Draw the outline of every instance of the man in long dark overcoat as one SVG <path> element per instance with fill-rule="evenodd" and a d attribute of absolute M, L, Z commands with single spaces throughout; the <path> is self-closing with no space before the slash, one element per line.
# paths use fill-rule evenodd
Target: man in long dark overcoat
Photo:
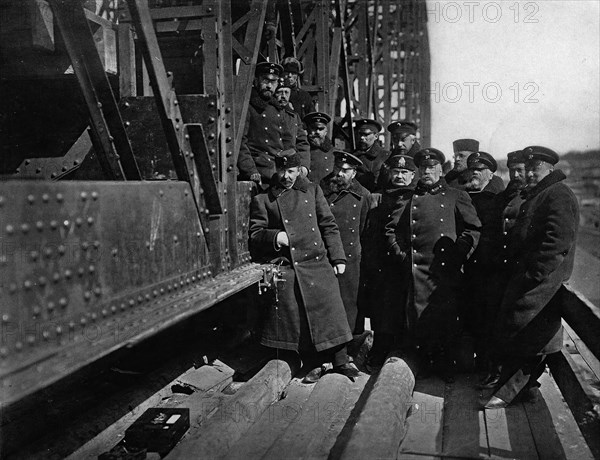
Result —
<path fill-rule="evenodd" d="M 480 240 L 476 249 L 464 266 L 464 274 L 459 305 L 459 315 L 465 330 L 465 335 L 474 339 L 474 348 L 477 367 L 482 370 L 489 368 L 489 334 L 486 334 L 486 326 L 490 321 L 490 313 L 488 306 L 490 281 L 494 274 L 496 268 L 493 262 L 493 255 L 495 251 L 491 228 L 494 224 L 494 203 L 497 192 L 497 188 L 492 185 L 491 180 L 497 168 L 497 161 L 487 152 L 479 151 L 470 155 L 467 160 L 468 177 L 465 186 L 482 224 L 482 230 Z M 470 360 L 472 364 L 473 353 L 471 352 Z"/>
<path fill-rule="evenodd" d="M 360 281 L 360 272 L 362 251 L 361 244 L 361 238 L 371 203 L 371 193 L 355 180 L 356 168 L 362 164 L 361 160 L 349 153 L 334 149 L 335 160 L 334 171 L 322 180 L 321 184 L 324 194 L 338 225 L 346 259 L 346 269 L 343 275 L 338 276 L 339 285 L 350 328 L 355 333 L 362 333 L 363 324 L 357 324 L 357 317 L 358 313 L 357 300 Z"/>
<path fill-rule="evenodd" d="M 481 223 L 467 193 L 448 187 L 442 177 L 442 165 L 445 160 L 443 152 L 429 147 L 416 153 L 414 160 L 419 169 L 420 178 L 409 202 L 392 213 L 385 228 L 389 252 L 405 270 L 410 271 L 408 291 L 406 298 L 406 332 L 411 343 L 417 346 L 425 365 L 450 381 L 454 371 L 452 355 L 457 332 L 457 297 L 462 266 L 478 244 Z"/>
<path fill-rule="evenodd" d="M 365 188 L 371 192 L 375 191 L 380 187 L 378 182 L 380 171 L 385 160 L 389 157 L 390 153 L 381 146 L 378 140 L 378 135 L 382 129 L 382 125 L 375 120 L 369 119 L 362 119 L 355 122 L 357 145 L 357 149 L 352 153 L 364 163 L 358 168 L 356 178 Z"/>
<path fill-rule="evenodd" d="M 524 395 L 539 386 L 537 379 L 544 370 L 546 354 L 559 351 L 562 346 L 562 331 L 559 299 L 557 294 L 562 284 L 570 278 L 573 267 L 579 216 L 578 202 L 574 194 L 563 182 L 566 177 L 563 172 L 554 168 L 560 157 L 550 149 L 539 146 L 531 146 L 523 149 L 527 179 L 525 198 L 510 236 L 511 274 L 500 308 L 495 335 L 497 351 L 502 356 L 502 369 L 500 382 L 492 397 L 483 407 L 490 409 L 506 407 L 522 390 Z"/>
<path fill-rule="evenodd" d="M 334 147 L 328 135 L 329 134 L 328 125 L 331 121 L 331 117 L 325 113 L 319 112 L 313 112 L 306 115 L 303 120 L 307 130 L 308 140 L 310 147 L 310 166 L 308 176 L 309 180 L 315 183 L 319 184 L 323 178 L 327 176 L 333 172 L 335 158 L 333 153 Z"/>
<path fill-rule="evenodd" d="M 358 376 L 358 370 L 350 363 L 345 346 L 352 338 L 336 277 L 344 273 L 346 261 L 338 227 L 320 187 L 299 176 L 300 159 L 295 153 L 290 155 L 281 154 L 276 156 L 277 172 L 269 189 L 253 198 L 250 215 L 250 246 L 254 260 L 280 264 L 283 282 L 277 283 L 277 301 L 267 310 L 261 341 L 263 345 L 275 348 L 299 351 L 304 361 L 328 361 L 329 355 L 333 355 L 333 370 L 352 378 Z M 319 379 L 321 366 L 310 371 L 310 383 Z"/>
<path fill-rule="evenodd" d="M 302 159 L 302 166 L 308 171 L 310 164 L 310 149 L 302 123 L 296 113 L 289 107 L 282 106 L 275 101 L 274 95 L 279 83 L 279 78 L 282 72 L 282 67 L 276 63 L 263 62 L 256 65 L 256 75 L 251 93 L 237 164 L 240 180 L 250 180 L 267 185 L 275 171 L 274 157 L 277 153 L 284 150 L 295 149 Z"/>

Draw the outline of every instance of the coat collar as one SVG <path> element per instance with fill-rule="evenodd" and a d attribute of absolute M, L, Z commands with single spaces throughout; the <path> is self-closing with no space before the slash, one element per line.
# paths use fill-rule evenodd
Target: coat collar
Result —
<path fill-rule="evenodd" d="M 534 197 L 549 187 L 566 179 L 566 175 L 559 169 L 553 171 L 541 180 L 537 185 L 530 189 L 526 189 L 521 192 L 521 194 L 524 198 L 528 200 Z"/>
<path fill-rule="evenodd" d="M 419 181 L 415 189 L 415 193 L 419 195 L 423 195 L 428 194 L 435 195 L 446 190 L 448 187 L 444 178 L 440 178 L 438 182 L 432 185 L 431 186 L 423 183 L 424 182 Z"/>
<path fill-rule="evenodd" d="M 324 140 L 322 145 L 317 147 L 311 145 L 311 150 L 320 150 L 324 152 L 328 152 L 334 148 L 334 147 L 330 139 L 326 137 Z"/>
<path fill-rule="evenodd" d="M 259 112 L 263 112 L 270 104 L 272 106 L 279 111 L 283 110 L 290 111 L 292 110 L 287 108 L 282 109 L 278 106 L 273 98 L 267 101 L 261 98 L 257 90 L 253 87 L 251 91 L 250 105 Z"/>
<path fill-rule="evenodd" d="M 342 196 L 346 194 L 350 194 L 359 200 L 368 193 L 365 188 L 355 179 L 353 179 L 350 185 L 349 189 L 343 191 L 339 193 L 337 192 L 333 192 L 330 187 L 330 182 L 328 179 L 331 175 L 331 174 L 321 180 L 320 185 L 323 191 L 325 197 L 330 201 L 334 202 Z"/>
<path fill-rule="evenodd" d="M 379 145 L 378 141 L 375 141 L 375 142 L 369 149 L 365 150 L 359 150 L 354 153 L 358 156 L 365 156 L 370 159 L 373 159 L 377 157 L 383 150 L 383 148 Z"/>
<path fill-rule="evenodd" d="M 274 175 L 271 180 L 271 184 L 268 190 L 269 195 L 272 201 L 281 196 L 284 192 L 288 190 L 281 185 L 278 180 L 276 175 Z M 308 191 L 309 182 L 306 179 L 298 177 L 295 182 L 291 189 L 300 191 L 304 193 Z"/>

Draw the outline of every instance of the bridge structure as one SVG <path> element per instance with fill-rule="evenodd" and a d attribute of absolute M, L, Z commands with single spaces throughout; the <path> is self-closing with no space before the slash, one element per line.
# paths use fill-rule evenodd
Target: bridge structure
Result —
<path fill-rule="evenodd" d="M 251 183 L 236 181 L 236 167 L 256 64 L 263 61 L 278 62 L 289 55 L 301 59 L 305 67 L 301 86 L 312 95 L 319 110 L 332 114 L 332 128 L 347 149 L 354 149 L 353 120 L 364 117 L 377 118 L 384 124 L 407 118 L 419 124 L 422 145 L 430 144 L 429 62 L 430 58 L 425 1 L 412 0 L 0 0 L 0 175 L 0 238 L 2 245 L 0 256 L 0 382 L 3 452 L 15 453 L 44 429 L 44 418 L 24 425 L 46 393 L 92 368 L 106 365 L 117 352 L 143 344 L 208 310 L 218 310 L 231 301 L 246 305 L 251 292 L 271 287 L 270 268 L 251 262 L 247 241 L 249 203 L 255 190 Z M 551 359 L 552 374 L 570 408 L 574 429 L 597 459 L 600 449 L 594 435 L 598 427 L 598 311 L 569 287 L 561 293 L 572 347 Z M 416 379 L 406 364 L 392 358 L 380 386 L 389 388 L 402 375 L 397 421 L 386 425 L 394 430 L 385 444 L 399 452 Z M 289 379 L 276 379 L 265 401 L 278 399 L 294 373 L 295 365 L 285 362 L 277 370 L 288 368 Z M 378 383 L 365 377 L 361 385 L 347 389 L 359 400 L 363 391 Z M 351 455 L 341 440 L 329 451 L 338 456 Z M 342 425 L 345 440 L 360 439 L 361 435 Z M 350 424 L 361 411 L 358 407 L 346 420 Z M 428 453 L 444 456 L 443 445 Z M 377 402 L 373 414 L 385 411 Z"/>

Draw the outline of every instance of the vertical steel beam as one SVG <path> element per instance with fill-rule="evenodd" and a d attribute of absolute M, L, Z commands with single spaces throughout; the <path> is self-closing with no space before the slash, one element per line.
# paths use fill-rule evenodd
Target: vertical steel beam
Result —
<path fill-rule="evenodd" d="M 102 169 L 109 179 L 118 179 L 139 180 L 141 177 L 110 83 L 105 73 L 103 65 L 99 55 L 82 5 L 78 0 L 49 0 L 58 27 L 61 32 L 65 46 L 71 60 L 74 72 L 81 88 L 90 114 L 92 135 Z"/>

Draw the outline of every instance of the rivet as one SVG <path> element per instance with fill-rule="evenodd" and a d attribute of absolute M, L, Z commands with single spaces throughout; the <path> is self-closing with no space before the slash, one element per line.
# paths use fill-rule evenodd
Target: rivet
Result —
<path fill-rule="evenodd" d="M 197 232 L 196 235 L 198 238 L 201 237 L 201 233 L 199 232 Z"/>
<path fill-rule="evenodd" d="M 43 287 L 44 286 L 46 285 L 47 281 L 47 280 L 44 276 L 40 276 L 38 279 L 38 284 Z"/>
<path fill-rule="evenodd" d="M 141 304 L 143 301 L 144 300 L 142 296 L 140 295 L 139 297 L 138 295 L 137 302 Z"/>
<path fill-rule="evenodd" d="M 106 317 L 108 313 L 109 312 L 105 309 L 103 309 L 101 313 L 104 317 Z"/>
<path fill-rule="evenodd" d="M 232 140 L 233 139 L 229 136 L 227 136 L 225 140 L 227 143 L 231 142 Z"/>
<path fill-rule="evenodd" d="M 57 272 L 56 271 L 53 275 L 53 279 L 54 283 L 57 283 L 60 279 L 60 274 Z"/>
<path fill-rule="evenodd" d="M 208 136 L 209 141 L 210 140 L 213 140 L 215 138 L 215 134 L 214 133 L 210 133 Z"/>
<path fill-rule="evenodd" d="M 15 343 L 15 347 L 17 351 L 21 351 L 23 347 L 23 346 L 22 342 L 19 341 Z"/>
<path fill-rule="evenodd" d="M 24 234 L 27 234 L 29 232 L 30 228 L 30 227 L 27 223 L 23 223 L 21 226 L 21 229 Z"/>
<path fill-rule="evenodd" d="M 98 249 L 100 245 L 100 242 L 97 240 L 96 239 L 93 243 L 94 248 Z"/>
<path fill-rule="evenodd" d="M 91 196 L 93 200 L 97 200 L 98 196 L 98 192 L 94 191 L 91 194 Z"/>
<path fill-rule="evenodd" d="M 4 205 L 5 201 L 5 198 L 2 196 L 0 196 L 0 207 Z"/>
<path fill-rule="evenodd" d="M 0 354 L 3 358 L 4 357 L 8 356 L 8 349 L 5 347 L 0 347 Z"/>
<path fill-rule="evenodd" d="M 52 220 L 50 223 L 50 226 L 53 230 L 57 228 L 58 226 L 58 224 L 56 220 Z"/>
<path fill-rule="evenodd" d="M 50 177 L 53 179 L 57 177 L 57 175 L 54 171 L 53 173 L 51 173 Z"/>
<path fill-rule="evenodd" d="M 225 113 L 229 113 L 231 112 L 231 108 L 229 107 L 228 106 L 225 110 Z"/>
<path fill-rule="evenodd" d="M 49 195 L 46 193 L 45 192 L 42 196 L 42 200 L 45 204 L 46 203 L 49 201 Z"/>
<path fill-rule="evenodd" d="M 90 265 L 88 268 L 89 273 L 91 274 L 95 272 L 95 267 L 94 265 Z"/>
<path fill-rule="evenodd" d="M 28 290 L 32 288 L 33 284 L 30 280 L 25 280 L 23 285 L 26 290 Z"/>
<path fill-rule="evenodd" d="M 174 235 L 173 237 L 173 241 L 176 242 L 178 241 L 178 239 L 177 235 Z"/>
<path fill-rule="evenodd" d="M 6 233 L 9 234 L 9 235 L 14 233 L 14 227 L 11 225 L 7 225 L 6 228 Z"/>
<path fill-rule="evenodd" d="M 164 294 L 165 290 L 164 292 L 164 288 L 161 288 L 160 290 L 160 294 Z"/>
<path fill-rule="evenodd" d="M 48 340 L 50 337 L 50 335 L 48 331 L 44 330 L 42 333 L 43 338 L 44 340 Z"/>
<path fill-rule="evenodd" d="M 53 301 L 49 301 L 47 305 L 47 309 L 50 311 L 53 311 L 55 307 L 55 303 Z"/>
<path fill-rule="evenodd" d="M 125 311 L 127 307 L 125 303 L 121 303 L 120 305 L 120 309 L 123 311 Z"/>
<path fill-rule="evenodd" d="M 74 330 L 75 328 L 75 323 L 72 321 L 70 321 L 69 324 L 69 329 Z"/>
<path fill-rule="evenodd" d="M 37 169 L 36 167 L 36 173 L 39 174 L 43 171 L 42 170 L 39 166 Z"/>
<path fill-rule="evenodd" d="M 38 231 L 42 231 L 44 226 L 44 223 L 41 221 L 37 221 L 36 223 L 36 227 Z"/>
<path fill-rule="evenodd" d="M 80 196 L 82 200 L 82 201 L 86 201 L 87 199 L 87 194 L 84 190 L 83 192 L 81 192 Z"/>
<path fill-rule="evenodd" d="M 65 270 L 65 271 L 64 275 L 66 279 L 71 279 L 72 275 L 72 271 L 69 269 Z"/>
<path fill-rule="evenodd" d="M 87 220 L 88 225 L 92 225 L 94 221 L 93 217 L 88 217 Z"/>
<path fill-rule="evenodd" d="M 211 117 L 208 118 L 208 122 L 210 123 L 214 123 L 215 122 L 215 118 L 211 116 Z"/>
<path fill-rule="evenodd" d="M 83 267 L 79 267 L 78 270 L 78 274 L 81 278 L 84 275 L 85 271 Z"/>
<path fill-rule="evenodd" d="M 64 255 L 66 251 L 66 247 L 63 245 L 59 245 L 58 250 L 58 252 L 60 255 Z"/>
<path fill-rule="evenodd" d="M 91 298 L 91 293 L 89 291 L 85 291 L 83 297 L 84 295 L 84 300 L 89 301 Z"/>
<path fill-rule="evenodd" d="M 111 307 L 111 311 L 113 314 L 116 313 L 117 309 L 118 308 L 114 305 L 112 306 Z"/>
<path fill-rule="evenodd" d="M 59 300 L 59 305 L 64 308 L 65 307 L 68 305 L 68 301 L 65 297 L 61 297 Z"/>
<path fill-rule="evenodd" d="M 37 305 L 33 307 L 32 310 L 34 316 L 38 316 L 41 312 L 41 308 Z"/>
<path fill-rule="evenodd" d="M 158 291 L 156 290 L 153 291 L 153 296 L 156 297 L 158 296 Z"/>
<path fill-rule="evenodd" d="M 85 251 L 87 251 L 89 247 L 89 246 L 88 242 L 85 241 L 81 243 L 81 248 Z"/>
<path fill-rule="evenodd" d="M 68 171 L 67 170 L 67 167 L 65 166 L 64 166 L 60 169 L 64 172 Z"/>
<path fill-rule="evenodd" d="M 86 319 L 82 317 L 80 320 L 80 324 L 83 326 L 85 326 L 87 324 L 87 320 Z"/>
<path fill-rule="evenodd" d="M 27 198 L 29 203 L 32 204 L 35 202 L 35 199 L 34 195 L 29 194 Z"/>
<path fill-rule="evenodd" d="M 63 195 L 61 193 L 57 193 L 56 198 L 56 199 L 59 203 L 63 201 L 64 199 Z"/>
<path fill-rule="evenodd" d="M 146 248 L 148 248 L 148 250 L 151 246 L 150 242 L 148 241 L 146 241 L 145 244 Z"/>
<path fill-rule="evenodd" d="M 31 162 L 31 160 L 27 159 L 26 159 L 24 163 L 25 165 L 29 165 Z"/>
<path fill-rule="evenodd" d="M 83 223 L 83 219 L 81 217 L 77 217 L 75 220 L 75 223 L 77 227 L 80 227 Z"/>
<path fill-rule="evenodd" d="M 78 164 L 80 163 L 79 160 L 74 160 L 73 163 L 74 166 L 80 165 Z"/>
<path fill-rule="evenodd" d="M 124 125 L 127 127 L 128 127 L 132 124 L 128 121 L 125 121 Z"/>
<path fill-rule="evenodd" d="M 159 194 L 161 197 L 165 195 L 164 194 L 163 190 L 159 190 Z"/>
<path fill-rule="evenodd" d="M 151 298 L 150 293 L 149 295 L 148 292 L 145 296 L 145 298 L 148 302 Z"/>
<path fill-rule="evenodd" d="M 46 258 L 50 258 L 51 257 L 53 252 L 51 248 L 49 247 L 48 247 L 44 249 L 44 254 Z"/>
<path fill-rule="evenodd" d="M 69 220 L 65 220 L 63 223 L 63 226 L 66 228 L 68 228 L 70 224 Z"/>
<path fill-rule="evenodd" d="M 34 344 L 35 342 L 35 336 L 31 335 L 28 335 L 26 339 L 28 343 L 30 346 Z"/>
<path fill-rule="evenodd" d="M 94 293 L 96 296 L 100 296 L 102 292 L 101 288 L 99 287 L 95 287 L 94 289 Z"/>
<path fill-rule="evenodd" d="M 117 256 L 118 252 L 119 251 L 115 248 L 113 248 L 111 252 L 112 256 L 115 257 Z"/>
<path fill-rule="evenodd" d="M 208 105 L 210 108 L 214 108 L 215 107 L 215 103 L 212 101 L 208 103 Z"/>
<path fill-rule="evenodd" d="M 97 318 L 97 314 L 95 313 L 91 313 L 90 317 L 92 321 L 95 321 Z"/>
<path fill-rule="evenodd" d="M 233 165 L 229 165 L 227 168 L 227 172 L 231 172 L 233 169 Z"/>
<path fill-rule="evenodd" d="M 8 322 L 10 318 L 8 314 L 3 314 L 2 317 L 2 321 L 3 323 L 7 323 Z"/>

